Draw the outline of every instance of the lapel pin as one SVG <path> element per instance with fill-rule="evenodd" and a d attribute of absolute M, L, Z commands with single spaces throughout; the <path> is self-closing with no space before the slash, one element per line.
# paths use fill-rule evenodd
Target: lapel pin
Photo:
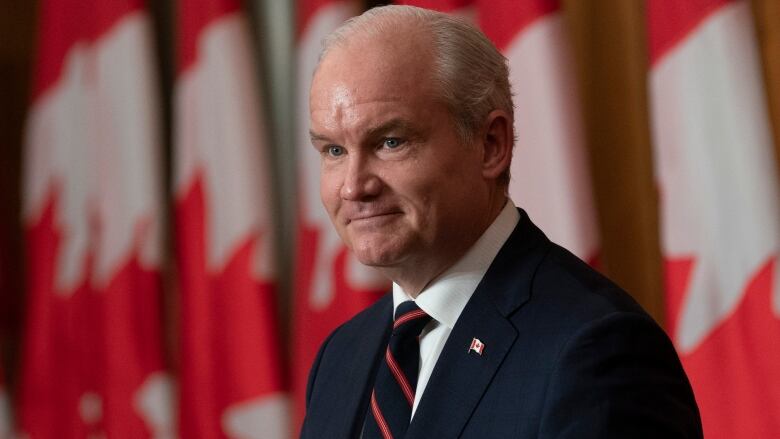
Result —
<path fill-rule="evenodd" d="M 473 338 L 471 342 L 470 346 L 468 350 L 468 353 L 475 352 L 479 355 L 481 356 L 483 352 L 485 346 L 483 342 L 482 342 L 477 338 Z"/>

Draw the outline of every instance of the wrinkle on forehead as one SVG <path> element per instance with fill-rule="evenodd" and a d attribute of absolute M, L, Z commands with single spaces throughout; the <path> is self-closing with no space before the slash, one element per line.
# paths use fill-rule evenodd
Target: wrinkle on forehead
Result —
<path fill-rule="evenodd" d="M 356 92 L 354 88 L 349 87 L 343 84 L 339 84 L 330 88 L 324 99 L 312 99 L 310 105 L 311 111 L 328 111 L 334 113 L 351 109 L 356 109 L 362 106 L 370 104 L 393 104 L 403 102 L 409 99 L 401 94 L 394 95 L 389 93 L 384 93 L 383 96 L 369 96 Z"/>
<path fill-rule="evenodd" d="M 403 117 L 406 110 L 428 104 L 434 99 L 430 50 L 420 38 L 402 36 L 393 41 L 385 35 L 359 40 L 354 39 L 331 49 L 321 61 L 313 79 L 309 103 L 312 125 L 315 130 L 351 129 L 383 122 L 386 117 Z"/>
<path fill-rule="evenodd" d="M 338 91 L 349 91 L 353 94 L 370 95 L 372 91 L 391 92 L 386 85 L 387 80 L 393 80 L 398 85 L 412 86 L 430 83 L 433 58 L 432 38 L 412 27 L 397 35 L 375 35 L 362 38 L 355 34 L 347 41 L 331 49 L 321 61 L 314 76 L 313 86 L 325 76 L 332 83 L 360 85 L 360 89 Z"/>

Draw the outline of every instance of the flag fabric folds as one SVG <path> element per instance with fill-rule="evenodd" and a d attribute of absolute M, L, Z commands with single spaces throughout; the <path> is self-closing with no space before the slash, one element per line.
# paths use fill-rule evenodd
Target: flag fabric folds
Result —
<path fill-rule="evenodd" d="M 6 387 L 3 367 L 0 365 L 0 439 L 10 438 L 11 430 L 10 399 Z M 4 237 L 0 232 L 0 291 L 4 290 L 6 286 L 7 272 L 5 268 L 4 250 L 5 242 Z M 0 349 L 2 347 L 2 343 L 0 343 Z M 3 340 L 0 337 L 0 342 Z"/>
<path fill-rule="evenodd" d="M 551 239 L 590 263 L 595 264 L 598 256 L 599 240 L 587 153 L 585 146 L 578 89 L 576 81 L 574 61 L 558 0 L 507 0 L 495 1 L 479 0 L 478 11 L 480 27 L 508 59 L 515 106 L 515 129 L 516 141 L 511 169 L 510 196 L 522 206 Z"/>
<path fill-rule="evenodd" d="M 360 264 L 342 243 L 332 226 L 318 196 L 320 156 L 313 150 L 309 137 L 308 92 L 323 38 L 345 20 L 359 11 L 355 2 L 327 0 L 298 0 L 296 106 L 298 127 L 296 131 L 296 147 L 298 166 L 297 245 L 294 287 L 293 338 L 293 388 L 296 404 L 296 426 L 301 424 L 304 408 L 304 397 L 308 373 L 320 345 L 331 331 L 377 299 L 383 293 L 389 291 L 389 283 L 374 270 Z"/>
<path fill-rule="evenodd" d="M 510 77 L 515 105 L 515 133 L 516 137 L 509 192 L 514 201 L 524 208 L 549 237 L 591 264 L 597 264 L 599 249 L 599 237 L 586 148 L 585 148 L 578 89 L 574 72 L 574 62 L 558 0 L 405 0 L 400 3 L 460 14 L 473 19 L 506 57 L 510 68 Z"/>
<path fill-rule="evenodd" d="M 11 430 L 10 405 L 8 394 L 4 386 L 2 368 L 0 368 L 0 439 L 10 438 Z"/>
<path fill-rule="evenodd" d="M 389 291 L 390 283 L 374 269 L 361 265 L 338 237 L 319 198 L 320 157 L 309 140 L 308 94 L 323 38 L 366 4 L 356 0 L 296 0 L 295 151 L 297 188 L 290 346 L 288 353 L 278 319 L 272 156 L 251 32 L 241 0 L 176 0 L 173 29 L 176 51 L 173 103 L 172 203 L 173 256 L 166 254 L 162 119 L 151 21 L 144 0 L 41 0 L 32 94 L 23 153 L 22 214 L 26 276 L 25 317 L 13 407 L 0 369 L 0 439 L 17 435 L 31 439 L 102 437 L 119 438 L 290 438 L 302 422 L 307 377 L 319 346 L 334 329 Z M 780 179 L 773 147 L 759 53 L 749 0 L 646 0 L 650 65 L 648 84 L 665 279 L 666 325 L 693 386 L 707 438 L 780 437 L 780 342 Z M 553 240 L 598 267 L 600 243 L 574 63 L 559 0 L 405 0 L 397 2 L 458 14 L 476 23 L 507 58 L 515 103 L 515 144 L 509 194 Z M 166 371 L 163 284 L 165 258 L 175 260 L 177 385 Z M 470 350 L 481 352 L 481 341 L 474 339 Z"/>
<path fill-rule="evenodd" d="M 477 6 L 478 0 L 401 0 L 394 3 L 414 6 L 429 9 L 436 10 L 442 12 L 461 14 L 462 13 L 466 13 L 469 8 Z"/>
<path fill-rule="evenodd" d="M 174 171 L 176 252 L 180 299 L 180 389 L 179 430 L 181 437 L 218 438 L 288 438 L 288 405 L 283 374 L 282 348 L 276 318 L 275 290 L 277 282 L 273 248 L 272 197 L 268 144 L 248 25 L 240 3 L 234 0 L 178 0 L 177 69 L 174 103 Z"/>
<path fill-rule="evenodd" d="M 647 8 L 651 65 L 649 84 L 657 182 L 659 187 L 668 328 L 691 381 L 701 412 L 705 436 L 713 439 L 743 437 L 780 437 L 780 380 L 776 379 L 780 364 L 780 289 L 777 259 L 780 248 L 780 196 L 753 19 L 748 1 L 704 0 L 681 2 L 670 0 L 649 0 Z"/>
<path fill-rule="evenodd" d="M 76 438 L 106 436 L 114 438 L 171 437 L 170 380 L 164 372 L 160 266 L 162 255 L 162 194 L 157 89 L 150 22 L 141 0 L 120 0 L 109 2 L 74 0 L 43 0 L 39 6 L 38 45 L 33 94 L 24 147 L 23 217 L 26 251 L 27 307 L 18 391 L 17 427 L 26 438 Z"/>

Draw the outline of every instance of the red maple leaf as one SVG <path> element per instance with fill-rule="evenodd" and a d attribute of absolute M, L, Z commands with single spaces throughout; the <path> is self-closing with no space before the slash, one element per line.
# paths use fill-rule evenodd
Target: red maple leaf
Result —
<path fill-rule="evenodd" d="M 747 282 L 742 299 L 734 311 L 718 324 L 696 348 L 680 357 L 691 382 L 701 413 L 705 434 L 708 439 L 758 438 L 780 437 L 780 419 L 776 416 L 780 411 L 780 341 L 780 319 L 772 311 L 772 296 L 776 258 L 772 257 Z M 670 334 L 675 334 L 680 309 L 691 273 L 695 265 L 693 259 L 668 260 L 666 264 L 667 290 L 668 327 Z"/>

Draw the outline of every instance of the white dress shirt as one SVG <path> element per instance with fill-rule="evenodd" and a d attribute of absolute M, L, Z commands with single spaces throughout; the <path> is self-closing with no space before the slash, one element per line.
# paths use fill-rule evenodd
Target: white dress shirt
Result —
<path fill-rule="evenodd" d="M 466 252 L 462 258 L 420 292 L 416 299 L 416 304 L 434 319 L 423 330 L 420 337 L 420 367 L 412 412 L 413 417 L 436 363 L 451 332 L 460 315 L 500 249 L 513 231 L 520 218 L 518 211 L 510 199 L 506 204 L 498 216 L 471 248 Z M 413 299 L 398 285 L 393 282 L 393 292 L 394 312 L 400 303 Z"/>

